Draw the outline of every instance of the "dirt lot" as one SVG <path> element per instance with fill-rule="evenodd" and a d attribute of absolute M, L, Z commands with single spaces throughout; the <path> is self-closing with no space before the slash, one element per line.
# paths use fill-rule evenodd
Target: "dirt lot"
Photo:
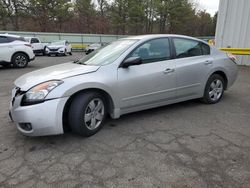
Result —
<path fill-rule="evenodd" d="M 250 187 L 250 67 L 239 67 L 239 77 L 235 85 L 226 92 L 224 98 L 218 105 L 205 105 L 195 100 L 146 111 L 131 114 L 122 117 L 118 120 L 107 120 L 105 127 L 97 134 L 90 138 L 83 138 L 70 133 L 58 136 L 30 138 L 21 135 L 8 118 L 8 105 L 14 80 L 26 72 L 76 59 L 83 54 L 75 54 L 74 56 L 60 57 L 39 57 L 25 69 L 0 69 L 0 187 L 42 187 L 105 187 L 109 188 L 128 187 L 194 188 L 219 187 L 231 188 L 244 187 Z"/>

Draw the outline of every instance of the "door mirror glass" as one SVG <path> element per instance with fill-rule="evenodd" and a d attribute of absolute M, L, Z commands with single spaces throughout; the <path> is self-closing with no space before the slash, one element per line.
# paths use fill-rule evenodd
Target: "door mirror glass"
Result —
<path fill-rule="evenodd" d="M 142 64 L 142 61 L 140 57 L 130 57 L 125 60 L 124 61 L 121 66 L 121 67 L 126 68 L 128 68 L 130 66 L 138 65 Z"/>

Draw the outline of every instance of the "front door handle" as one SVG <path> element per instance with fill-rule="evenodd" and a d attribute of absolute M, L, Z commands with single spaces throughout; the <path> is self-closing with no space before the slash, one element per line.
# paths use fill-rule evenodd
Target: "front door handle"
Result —
<path fill-rule="evenodd" d="M 213 63 L 213 61 L 212 60 L 208 60 L 204 62 L 205 65 L 209 65 Z"/>
<path fill-rule="evenodd" d="M 164 71 L 164 75 L 165 74 L 171 73 L 175 71 L 175 69 L 168 68 Z"/>

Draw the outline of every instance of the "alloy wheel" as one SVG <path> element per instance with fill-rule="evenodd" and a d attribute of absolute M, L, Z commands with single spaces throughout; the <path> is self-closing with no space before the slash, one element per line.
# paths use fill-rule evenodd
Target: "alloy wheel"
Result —
<path fill-rule="evenodd" d="M 84 120 L 86 126 L 89 130 L 93 130 L 99 127 L 102 122 L 102 121 L 104 118 L 105 109 L 104 108 L 104 104 L 102 100 L 98 98 L 94 98 L 96 99 L 91 100 L 87 106 L 86 111 L 85 109 Z"/>
<path fill-rule="evenodd" d="M 212 101 L 216 101 L 219 100 L 222 95 L 223 91 L 223 84 L 221 80 L 217 79 L 215 79 L 210 85 L 209 92 L 209 96 Z"/>

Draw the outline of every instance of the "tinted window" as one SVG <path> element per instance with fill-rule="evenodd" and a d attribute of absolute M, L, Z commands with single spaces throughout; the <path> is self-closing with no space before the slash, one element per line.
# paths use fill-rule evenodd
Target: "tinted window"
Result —
<path fill-rule="evenodd" d="M 210 47 L 207 45 L 198 41 L 186 39 L 178 38 L 174 38 L 173 40 L 176 51 L 176 56 L 177 58 L 181 58 L 197 56 L 206 55 L 210 54 Z"/>
<path fill-rule="evenodd" d="M 8 43 L 9 41 L 7 37 L 1 36 L 0 37 L 0 43 Z"/>
<path fill-rule="evenodd" d="M 10 42 L 17 41 L 24 41 L 26 40 L 22 37 L 8 37 L 8 38 Z"/>
<path fill-rule="evenodd" d="M 39 43 L 39 40 L 36 38 L 32 38 L 31 41 L 31 43 Z"/>
<path fill-rule="evenodd" d="M 203 54 L 204 55 L 209 55 L 210 53 L 210 46 L 203 43 L 202 42 L 201 46 Z"/>
<path fill-rule="evenodd" d="M 139 57 L 141 58 L 143 63 L 147 63 L 159 61 L 167 60 L 171 58 L 169 40 L 166 38 L 162 38 L 160 39 L 156 39 L 148 41 L 136 48 L 129 56 L 130 57 Z"/>

